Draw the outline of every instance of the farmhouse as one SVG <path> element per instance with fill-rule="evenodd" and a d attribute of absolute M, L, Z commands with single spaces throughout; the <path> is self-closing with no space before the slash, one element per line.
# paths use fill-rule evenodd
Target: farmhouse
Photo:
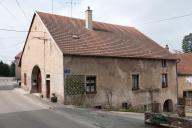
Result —
<path fill-rule="evenodd" d="M 73 18 L 40 12 L 36 12 L 33 17 L 32 21 L 20 61 L 22 80 L 22 87 L 29 91 L 31 93 L 38 93 L 48 99 L 53 92 L 58 98 L 58 99 L 66 104 L 84 104 L 92 106 L 111 107 L 119 107 L 129 105 L 141 107 L 147 107 L 153 102 L 161 104 L 160 105 L 161 110 L 170 111 L 174 110 L 177 102 L 176 77 L 176 59 L 167 49 L 163 48 L 133 27 L 128 27 L 93 21 L 92 18 L 92 11 L 89 7 L 85 13 L 85 20 Z"/>

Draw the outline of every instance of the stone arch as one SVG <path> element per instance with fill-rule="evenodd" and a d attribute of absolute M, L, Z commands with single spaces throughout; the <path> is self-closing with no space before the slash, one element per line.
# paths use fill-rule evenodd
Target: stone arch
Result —
<path fill-rule="evenodd" d="M 37 65 L 33 67 L 31 78 L 31 87 L 32 85 L 31 89 L 31 93 L 41 93 L 42 91 L 42 81 L 41 70 L 40 69 Z"/>
<path fill-rule="evenodd" d="M 166 112 L 173 112 L 173 101 L 171 99 L 167 99 L 164 103 L 163 107 L 163 111 Z"/>

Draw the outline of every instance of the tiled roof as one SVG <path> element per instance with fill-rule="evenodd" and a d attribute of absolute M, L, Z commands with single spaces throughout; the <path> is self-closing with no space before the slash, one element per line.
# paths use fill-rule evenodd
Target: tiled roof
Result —
<path fill-rule="evenodd" d="M 85 28 L 85 20 L 56 15 L 41 12 L 37 12 L 37 13 L 43 22 L 63 53 L 69 55 L 76 55 L 95 56 L 118 57 L 124 57 L 143 58 L 166 59 L 176 59 L 168 51 L 160 46 L 155 42 L 147 37 L 136 29 L 132 27 L 127 27 L 123 26 L 104 23 L 98 22 L 93 21 L 93 30 L 89 30 Z"/>
<path fill-rule="evenodd" d="M 15 59 L 20 59 L 20 58 L 22 54 L 22 52 L 18 53 L 15 57 Z"/>
<path fill-rule="evenodd" d="M 177 69 L 179 74 L 188 75 L 192 75 L 192 53 L 184 53 L 180 54 L 176 54 L 176 57 L 181 61 L 179 62 L 177 67 L 179 67 Z"/>

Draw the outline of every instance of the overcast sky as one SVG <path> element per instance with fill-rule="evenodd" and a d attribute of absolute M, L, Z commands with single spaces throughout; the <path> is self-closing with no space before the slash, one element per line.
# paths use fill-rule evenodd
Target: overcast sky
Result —
<path fill-rule="evenodd" d="M 191 14 L 192 14 L 192 0 L 73 0 L 73 17 L 84 18 L 84 12 L 89 5 L 93 11 L 93 19 L 97 21 L 107 22 L 120 25 L 131 26 L 136 28 L 142 32 L 162 46 L 169 45 L 170 49 L 175 50 L 181 50 L 181 42 L 184 36 L 192 32 L 192 15 L 179 18 L 171 20 L 167 20 L 160 22 L 159 20 Z M 4 28 L 8 29 L 23 30 L 28 30 L 33 15 L 35 10 L 52 13 L 52 0 L 17 0 L 19 2 L 19 6 L 15 0 L 0 0 L 0 29 Z M 27 33 L 0 31 L 0 60 L 6 60 L 6 62 L 13 60 L 15 55 L 22 50 Z M 70 1 L 72 0 L 53 0 L 54 6 L 54 13 L 67 16 L 71 16 Z"/>

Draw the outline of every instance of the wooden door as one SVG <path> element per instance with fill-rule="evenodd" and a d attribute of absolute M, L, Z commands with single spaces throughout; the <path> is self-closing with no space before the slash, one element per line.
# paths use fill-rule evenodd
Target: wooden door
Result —
<path fill-rule="evenodd" d="M 46 98 L 50 98 L 50 80 L 46 80 Z"/>
<path fill-rule="evenodd" d="M 41 77 L 41 73 L 39 69 L 37 76 L 37 92 L 40 93 L 42 92 L 42 85 L 41 82 L 42 84 Z"/>

